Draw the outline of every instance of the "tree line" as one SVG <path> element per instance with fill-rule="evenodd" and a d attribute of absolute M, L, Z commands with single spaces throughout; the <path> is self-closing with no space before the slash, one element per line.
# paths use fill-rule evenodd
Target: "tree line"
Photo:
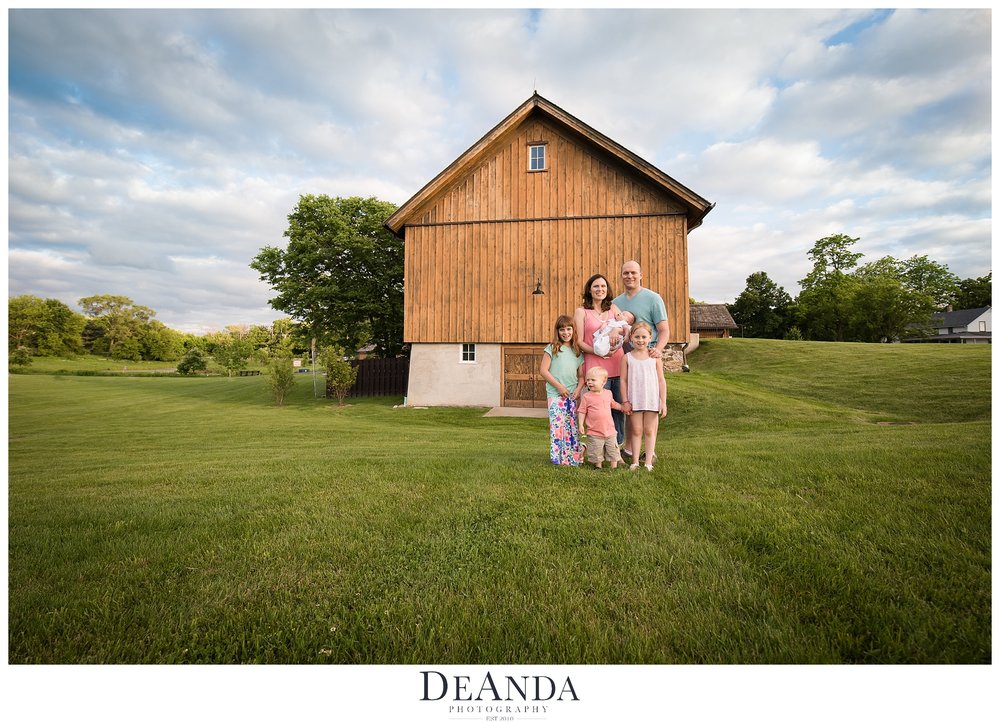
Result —
<path fill-rule="evenodd" d="M 397 206 L 372 198 L 303 195 L 289 217 L 287 248 L 264 247 L 250 264 L 277 293 L 269 305 L 291 315 L 268 326 L 229 326 L 220 331 L 200 336 L 171 329 L 155 319 L 156 311 L 119 295 L 96 295 L 79 299 L 80 314 L 58 300 L 26 295 L 9 298 L 8 354 L 16 362 L 30 362 L 30 356 L 67 356 L 89 353 L 126 361 L 180 361 L 178 368 L 202 369 L 207 355 L 232 373 L 254 362 L 264 366 L 275 357 L 308 354 L 314 342 L 321 348 L 357 350 L 368 344 L 376 355 L 390 358 L 403 352 L 403 243 L 382 225 Z M 933 313 L 951 305 L 958 309 L 991 306 L 991 273 L 981 278 L 958 279 L 946 266 L 920 255 L 902 261 L 889 256 L 859 266 L 862 256 L 851 248 L 859 239 L 840 234 L 818 240 L 807 254 L 814 267 L 800 283 L 802 292 L 794 299 L 762 270 L 751 274 L 736 301 L 726 306 L 746 337 L 875 342 L 908 336 L 911 325 L 927 323 Z"/>
<path fill-rule="evenodd" d="M 852 249 L 859 238 L 838 234 L 819 239 L 807 254 L 813 265 L 812 270 L 800 281 L 801 291 L 795 299 L 760 270 L 746 278 L 746 287 L 727 309 L 747 337 L 866 342 L 887 342 L 919 334 L 919 327 L 928 323 L 933 315 L 951 306 L 955 309 L 979 308 L 992 305 L 992 272 L 983 277 L 960 279 L 945 266 L 920 254 L 904 260 L 888 256 L 860 265 L 863 255 Z"/>
<path fill-rule="evenodd" d="M 253 363 L 266 367 L 267 384 L 280 407 L 294 385 L 293 356 L 312 352 L 309 330 L 287 318 L 274 321 L 270 326 L 228 326 L 225 330 L 200 336 L 176 331 L 155 320 L 156 311 L 119 295 L 95 295 L 78 300 L 83 313 L 76 312 L 60 300 L 21 295 L 8 300 L 8 360 L 13 367 L 29 365 L 33 356 L 68 357 L 88 353 L 124 361 L 153 361 L 176 362 L 176 371 L 185 375 L 206 371 L 209 355 L 231 375 Z M 327 384 L 342 406 L 359 373 L 340 346 L 328 346 L 318 351 L 317 361 L 325 371 Z"/>
<path fill-rule="evenodd" d="M 78 300 L 82 313 L 75 311 L 62 301 L 30 295 L 21 295 L 8 299 L 8 349 L 11 359 L 24 363 L 34 356 L 69 357 L 82 354 L 92 354 L 124 361 L 181 361 L 187 357 L 210 356 L 230 372 L 246 367 L 252 362 L 264 364 L 276 356 L 291 356 L 308 352 L 310 342 L 300 326 L 289 319 L 278 319 L 270 325 L 231 325 L 220 331 L 199 335 L 174 330 L 155 319 L 156 311 L 122 295 L 95 295 Z"/>
<path fill-rule="evenodd" d="M 9 355 L 13 363 L 29 363 L 32 356 L 64 357 L 88 353 L 126 361 L 178 361 L 178 370 L 203 370 L 208 355 L 232 373 L 254 362 L 266 366 L 273 357 L 311 353 L 313 346 L 341 355 L 368 346 L 376 356 L 392 357 L 403 353 L 403 242 L 382 225 L 397 208 L 394 204 L 373 198 L 303 195 L 288 219 L 287 248 L 263 247 L 249 265 L 277 292 L 269 305 L 291 315 L 268 326 L 228 326 L 222 331 L 199 336 L 171 329 L 155 319 L 156 311 L 121 295 L 95 295 L 78 300 L 82 314 L 58 300 L 26 295 L 9 298 L 8 329 Z"/>

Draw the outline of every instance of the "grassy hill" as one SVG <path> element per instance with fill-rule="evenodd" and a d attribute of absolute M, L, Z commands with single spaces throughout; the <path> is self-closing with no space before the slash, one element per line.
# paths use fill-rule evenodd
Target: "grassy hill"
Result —
<path fill-rule="evenodd" d="M 737 387 L 744 387 L 798 399 L 815 404 L 830 404 L 834 407 L 865 412 L 879 419 L 927 422 L 986 420 L 990 419 L 991 399 L 990 378 L 991 346 L 916 344 L 867 344 L 777 341 L 760 339 L 727 339 L 728 343 L 708 341 L 692 358 L 698 369 Z"/>
<path fill-rule="evenodd" d="M 481 409 L 395 409 L 401 398 L 357 400 L 345 408 L 314 397 L 310 378 L 303 376 L 283 409 L 270 403 L 263 378 L 9 377 L 9 657 L 13 663 L 639 663 L 982 663 L 991 661 L 990 347 L 881 346 L 730 339 L 706 342 L 689 360 L 693 372 L 668 377 L 670 414 L 661 427 L 658 468 L 651 474 L 556 468 L 548 464 L 545 420 L 483 417 Z"/>

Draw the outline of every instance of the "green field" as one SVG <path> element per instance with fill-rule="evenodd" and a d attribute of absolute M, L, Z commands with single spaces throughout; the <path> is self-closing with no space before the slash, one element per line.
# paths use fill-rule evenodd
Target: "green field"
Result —
<path fill-rule="evenodd" d="M 9 376 L 9 658 L 11 663 L 669 664 L 676 663 L 991 663 L 991 348 L 970 346 L 834 344 L 735 339 L 706 342 L 689 360 L 693 372 L 668 378 L 670 415 L 662 425 L 655 472 L 552 468 L 547 457 L 546 420 L 483 417 L 483 409 L 394 409 L 400 398 L 354 400 L 345 408 L 314 397 L 311 380 L 304 375 L 284 408 L 272 405 L 263 378 L 191 378 L 18 375 Z"/>

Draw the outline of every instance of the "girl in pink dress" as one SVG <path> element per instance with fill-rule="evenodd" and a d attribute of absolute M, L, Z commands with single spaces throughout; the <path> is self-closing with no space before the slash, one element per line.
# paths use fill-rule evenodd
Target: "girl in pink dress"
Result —
<path fill-rule="evenodd" d="M 645 469 L 651 472 L 656 459 L 655 448 L 659 419 L 667 415 L 666 390 L 662 359 L 650 357 L 648 347 L 653 335 L 648 323 L 640 321 L 633 326 L 631 333 L 632 350 L 623 357 L 620 370 L 622 395 L 626 398 L 623 407 L 629 418 L 629 442 L 633 455 L 630 470 L 638 469 L 640 457 L 640 444 L 645 443 Z"/>

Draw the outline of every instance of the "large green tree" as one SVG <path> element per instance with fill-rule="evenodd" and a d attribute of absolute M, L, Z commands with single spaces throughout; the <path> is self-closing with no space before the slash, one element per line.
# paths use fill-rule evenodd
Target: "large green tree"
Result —
<path fill-rule="evenodd" d="M 269 246 L 262 249 L 250 264 L 277 294 L 270 302 L 271 307 L 289 314 L 325 345 L 337 344 L 354 350 L 372 342 L 382 355 L 395 356 L 403 348 L 403 242 L 384 227 L 383 223 L 396 209 L 396 205 L 373 198 L 334 198 L 324 195 L 303 195 L 288 218 L 289 224 L 284 236 L 289 240 L 285 249 Z"/>
<path fill-rule="evenodd" d="M 728 308 L 734 319 L 741 327 L 743 336 L 762 338 L 782 338 L 790 325 L 790 312 L 792 299 L 782 286 L 778 286 L 763 270 L 747 276 L 745 289 Z"/>
<path fill-rule="evenodd" d="M 860 239 L 841 234 L 824 237 L 817 241 L 807 255 L 813 263 L 813 269 L 800 283 L 802 289 L 797 300 L 800 325 L 807 339 L 845 341 L 851 314 L 849 306 L 854 292 L 855 280 L 850 274 L 863 254 L 855 252 L 850 248 Z"/>
<path fill-rule="evenodd" d="M 156 314 L 151 308 L 133 303 L 132 299 L 124 296 L 103 294 L 80 298 L 79 303 L 85 314 L 96 322 L 96 327 L 90 331 L 103 342 L 105 351 L 114 358 L 137 359 L 141 357 L 141 337 L 145 328 Z M 124 349 L 117 348 L 124 343 Z M 96 344 L 94 350 L 99 350 Z"/>
<path fill-rule="evenodd" d="M 67 305 L 56 299 L 44 299 L 31 295 L 22 295 L 8 299 L 8 340 L 9 352 L 21 346 L 40 356 L 65 356 L 80 353 L 83 349 L 81 337 L 86 321 L 84 317 L 70 309 Z"/>
<path fill-rule="evenodd" d="M 852 275 L 854 281 L 852 297 L 849 302 L 849 331 L 847 340 L 867 342 L 885 342 L 900 338 L 910 333 L 908 327 L 927 322 L 936 306 L 935 295 L 944 287 L 931 279 L 913 277 L 914 259 L 904 262 L 888 256 L 857 268 Z M 936 264 L 913 257 L 925 268 L 933 268 Z"/>
<path fill-rule="evenodd" d="M 898 275 L 904 287 L 911 292 L 927 296 L 935 309 L 940 310 L 953 303 L 959 287 L 959 278 L 949 270 L 947 266 L 931 260 L 925 255 L 915 255 L 908 259 L 897 262 Z"/>

